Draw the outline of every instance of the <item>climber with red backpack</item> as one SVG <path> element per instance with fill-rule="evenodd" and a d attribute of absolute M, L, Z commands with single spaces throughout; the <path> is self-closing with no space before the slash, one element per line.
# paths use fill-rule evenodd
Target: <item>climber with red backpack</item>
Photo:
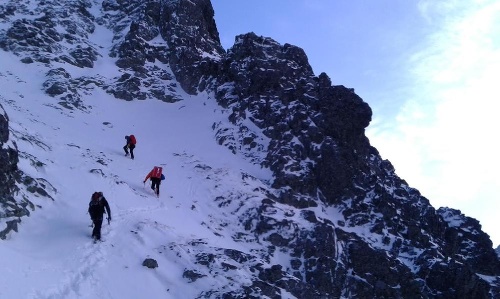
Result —
<path fill-rule="evenodd" d="M 126 145 L 123 148 L 125 152 L 125 156 L 128 156 L 129 153 L 128 148 L 130 151 L 131 159 L 134 159 L 134 155 L 133 151 L 135 147 L 136 143 L 136 139 L 134 135 L 128 135 L 130 136 L 125 136 L 126 141 Z"/>
<path fill-rule="evenodd" d="M 162 173 L 162 167 L 154 166 L 154 167 L 148 174 L 145 178 L 143 182 L 144 184 L 149 178 L 151 181 L 151 188 L 155 193 L 158 198 L 159 196 L 159 189 L 161 181 L 165 179 L 165 177 Z"/>

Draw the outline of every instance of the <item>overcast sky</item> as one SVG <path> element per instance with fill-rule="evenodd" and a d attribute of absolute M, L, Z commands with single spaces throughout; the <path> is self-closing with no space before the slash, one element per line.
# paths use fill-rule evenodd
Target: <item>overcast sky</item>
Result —
<path fill-rule="evenodd" d="M 379 150 L 383 158 L 390 160 L 395 167 L 397 174 L 429 199 L 434 207 L 447 206 L 461 210 L 464 214 L 478 219 L 491 237 L 495 247 L 500 244 L 500 204 L 498 199 L 500 192 L 500 179 L 496 172 L 500 169 L 498 130 L 500 61 L 500 0 L 403 1 L 399 0 L 358 1 L 338 0 L 261 0 L 245 1 L 212 0 L 221 41 L 226 49 L 232 46 L 236 35 L 251 32 L 274 39 L 282 44 L 289 43 L 304 49 L 316 74 L 327 73 L 335 84 L 353 88 L 373 109 L 373 119 L 367 131 L 371 144 Z"/>

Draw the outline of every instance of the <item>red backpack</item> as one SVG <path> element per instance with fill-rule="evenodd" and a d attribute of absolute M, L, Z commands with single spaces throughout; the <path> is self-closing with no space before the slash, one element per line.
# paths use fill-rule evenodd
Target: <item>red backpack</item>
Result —
<path fill-rule="evenodd" d="M 101 196 L 102 198 L 102 192 L 94 192 L 92 195 L 91 200 L 95 200 L 96 201 L 100 199 Z"/>
<path fill-rule="evenodd" d="M 131 144 L 136 145 L 136 139 L 134 135 L 130 135 L 129 138 L 130 136 L 130 140 Z"/>
<path fill-rule="evenodd" d="M 161 178 L 162 174 L 162 167 L 159 167 L 155 166 L 152 171 L 152 173 L 151 177 L 157 178 Z"/>

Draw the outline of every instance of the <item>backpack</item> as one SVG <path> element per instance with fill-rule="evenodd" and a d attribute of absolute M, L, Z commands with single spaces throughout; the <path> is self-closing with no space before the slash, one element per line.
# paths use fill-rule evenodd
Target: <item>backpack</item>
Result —
<path fill-rule="evenodd" d="M 94 192 L 91 198 L 88 211 L 92 219 L 97 218 L 101 218 L 104 208 L 101 200 L 102 196 L 102 192 Z"/>
<path fill-rule="evenodd" d="M 129 136 L 131 144 L 136 145 L 136 139 L 134 135 L 131 135 Z"/>
<path fill-rule="evenodd" d="M 98 202 L 101 196 L 102 196 L 102 192 L 94 192 L 91 197 L 91 202 Z"/>
<path fill-rule="evenodd" d="M 159 167 L 155 166 L 152 171 L 152 173 L 151 177 L 157 178 L 161 178 L 162 176 L 162 167 Z"/>

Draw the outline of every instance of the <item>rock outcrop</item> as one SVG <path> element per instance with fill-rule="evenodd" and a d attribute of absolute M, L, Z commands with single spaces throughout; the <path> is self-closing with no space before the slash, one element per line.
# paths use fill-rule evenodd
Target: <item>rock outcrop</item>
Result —
<path fill-rule="evenodd" d="M 15 173 L 17 170 L 17 165 L 18 159 L 17 148 L 15 148 L 15 143 L 8 145 L 9 139 L 9 119 L 2 105 L 0 103 L 0 175 L 0 196 L 4 198 L 10 195 L 14 192 L 15 188 Z"/>
<path fill-rule="evenodd" d="M 316 204 L 302 200 L 301 195 L 315 196 L 319 188 L 321 192 L 320 199 L 333 203 L 344 193 L 346 188 L 352 188 L 356 182 L 352 179 L 361 168 L 367 169 L 366 161 L 373 150 L 364 134 L 364 130 L 371 120 L 371 108 L 351 90 L 342 86 L 333 86 L 327 75 L 323 73 L 318 77 L 314 76 L 306 55 L 302 49 L 288 44 L 281 45 L 269 38 L 259 37 L 252 33 L 237 37 L 235 44 L 224 59 L 218 80 L 217 99 L 222 106 L 231 110 L 230 120 L 236 125 L 242 127 L 240 131 L 248 133 L 239 140 L 259 148 L 266 147 L 267 156 L 260 164 L 273 170 L 275 176 L 274 187 L 279 188 L 286 187 L 290 188 L 282 198 L 288 203 L 303 207 Z M 248 127 L 241 125 L 248 117 L 270 140 L 268 147 L 257 140 L 258 132 L 249 132 Z"/>
<path fill-rule="evenodd" d="M 16 178 L 20 175 L 17 167 L 18 159 L 18 151 L 16 145 L 9 138 L 9 119 L 2 105 L 0 103 L 0 224 L 3 224 L 0 228 L 0 239 L 5 239 L 5 237 L 9 232 L 13 230 L 17 231 L 17 224 L 19 221 L 19 217 L 24 216 L 24 208 L 18 205 L 13 196 L 18 189 L 16 185 Z"/>
<path fill-rule="evenodd" d="M 55 191 L 51 184 L 42 179 L 35 179 L 24 173 L 18 168 L 18 164 L 20 156 L 20 152 L 15 141 L 11 137 L 9 126 L 9 117 L 0 103 L 0 239 L 6 239 L 10 232 L 14 231 L 18 232 L 18 224 L 22 221 L 22 217 L 28 216 L 37 206 L 30 200 L 30 196 L 49 198 L 53 199 L 49 193 L 53 193 Z M 32 163 L 38 163 L 32 159 Z"/>

